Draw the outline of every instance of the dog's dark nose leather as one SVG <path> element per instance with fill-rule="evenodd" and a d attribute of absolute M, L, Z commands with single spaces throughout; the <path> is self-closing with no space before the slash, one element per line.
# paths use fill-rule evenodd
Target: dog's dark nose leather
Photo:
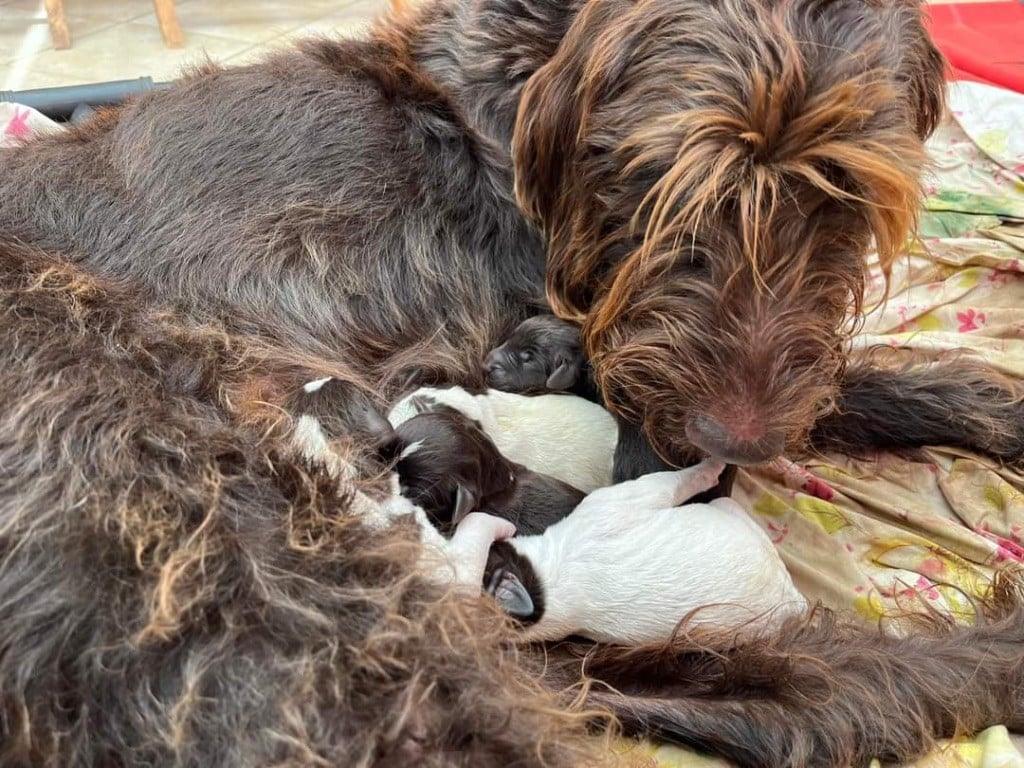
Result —
<path fill-rule="evenodd" d="M 728 429 L 709 417 L 702 415 L 690 417 L 685 430 L 687 437 L 692 443 L 710 456 L 731 464 L 742 465 L 758 464 L 781 455 L 785 446 L 785 435 L 780 431 L 769 431 L 756 440 L 747 440 L 736 438 Z"/>

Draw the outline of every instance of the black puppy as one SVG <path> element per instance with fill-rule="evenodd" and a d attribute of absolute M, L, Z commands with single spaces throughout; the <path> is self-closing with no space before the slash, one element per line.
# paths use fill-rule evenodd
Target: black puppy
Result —
<path fill-rule="evenodd" d="M 520 394 L 538 394 L 556 392 L 570 393 L 602 405 L 604 401 L 582 347 L 580 329 L 574 324 L 551 315 L 540 315 L 522 322 L 503 343 L 490 352 L 484 362 L 487 384 L 495 389 Z M 616 416 L 619 429 L 613 464 L 613 478 L 615 483 L 631 480 L 643 475 L 675 468 L 664 462 L 652 448 L 640 429 Z M 704 502 L 730 494 L 736 471 L 735 466 L 727 466 L 716 487 L 695 497 L 693 502 Z"/>

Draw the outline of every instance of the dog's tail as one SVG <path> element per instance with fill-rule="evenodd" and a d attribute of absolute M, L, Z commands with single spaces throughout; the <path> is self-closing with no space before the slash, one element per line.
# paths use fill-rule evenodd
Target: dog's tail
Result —
<path fill-rule="evenodd" d="M 917 632 L 898 637 L 843 620 L 823 608 L 789 620 L 770 635 L 746 641 L 720 637 L 680 636 L 665 648 L 628 649 L 563 646 L 553 650 L 548 672 L 563 685 L 582 672 L 587 682 L 584 703 L 613 711 L 627 733 L 653 737 L 734 761 L 737 765 L 770 768 L 810 766 L 866 765 L 872 758 L 902 762 L 920 756 L 940 738 L 973 733 L 991 725 L 1024 726 L 1024 604 L 1020 576 L 998 578 L 981 624 L 968 628 L 931 616 Z"/>
<path fill-rule="evenodd" d="M 874 367 L 865 362 L 853 363 L 844 378 L 834 412 L 819 421 L 810 435 L 811 446 L 817 450 L 854 454 L 867 448 L 894 450 L 933 446 L 949 446 L 974 451 L 1012 465 L 1024 465 L 1024 390 L 1017 383 L 986 366 L 966 359 L 955 359 L 935 364 L 895 370 Z"/>

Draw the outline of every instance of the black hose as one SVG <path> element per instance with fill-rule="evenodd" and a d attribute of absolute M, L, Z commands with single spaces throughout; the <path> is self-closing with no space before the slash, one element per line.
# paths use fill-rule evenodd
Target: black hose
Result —
<path fill-rule="evenodd" d="M 55 120 L 68 120 L 79 106 L 92 107 L 112 106 L 120 103 L 130 96 L 169 87 L 170 83 L 154 83 L 152 77 L 141 77 L 136 79 L 19 91 L 0 91 L 0 102 L 11 102 L 30 107 Z"/>

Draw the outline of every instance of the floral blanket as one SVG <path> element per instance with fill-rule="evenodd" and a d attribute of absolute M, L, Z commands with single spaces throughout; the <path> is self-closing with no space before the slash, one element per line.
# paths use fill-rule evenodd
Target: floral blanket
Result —
<path fill-rule="evenodd" d="M 740 475 L 734 496 L 769 533 L 805 596 L 836 608 L 856 611 L 869 620 L 919 604 L 961 615 L 970 609 L 951 584 L 971 594 L 980 591 L 1002 563 L 1024 561 L 1024 477 L 962 452 L 935 447 L 919 462 L 887 456 L 856 460 L 835 456 L 798 465 L 784 461 Z M 929 144 L 937 169 L 927 181 L 928 195 L 919 236 L 893 271 L 888 301 L 881 302 L 884 280 L 877 274 L 871 285 L 873 307 L 854 343 L 858 348 L 882 344 L 935 358 L 965 347 L 1011 376 L 1024 377 L 1024 95 L 964 81 L 950 85 L 951 114 Z M 1024 767 L 1024 758 L 1004 728 L 994 726 L 972 740 L 950 745 L 917 765 L 926 766 Z M 12 145 L 34 133 L 61 129 L 29 108 L 0 103 L 0 147 Z M 663 768 L 690 768 L 725 765 L 675 748 L 642 744 L 629 752 Z"/>

